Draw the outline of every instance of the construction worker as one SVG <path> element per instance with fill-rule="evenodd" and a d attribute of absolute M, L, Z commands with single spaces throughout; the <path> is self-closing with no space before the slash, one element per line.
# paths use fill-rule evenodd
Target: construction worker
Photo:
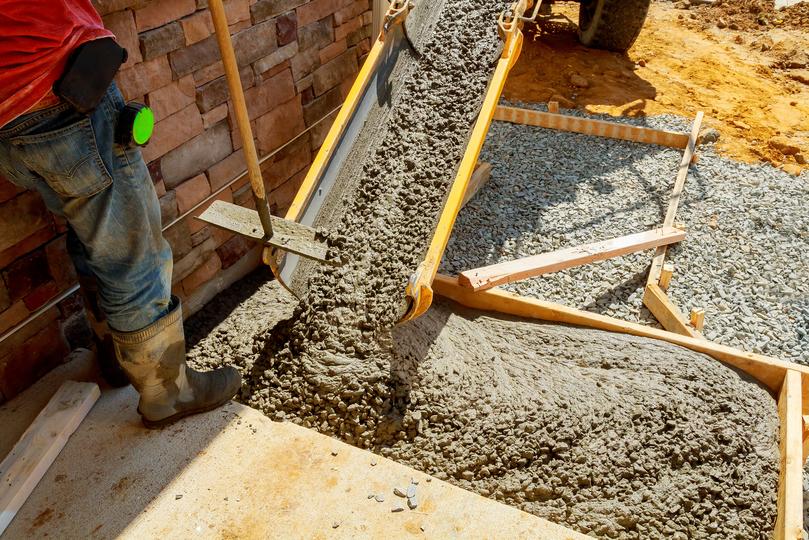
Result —
<path fill-rule="evenodd" d="M 232 399 L 242 383 L 238 371 L 230 366 L 209 372 L 198 372 L 187 366 L 180 300 L 171 294 L 172 253 L 162 234 L 160 209 L 151 178 L 137 145 L 121 141 L 120 133 L 126 133 L 125 103 L 112 78 L 126 55 L 106 28 L 89 0 L 51 0 L 43 3 L 26 0 L 0 0 L 0 174 L 17 186 L 38 191 L 51 212 L 64 218 L 68 224 L 67 245 L 85 294 L 88 316 L 96 338 L 96 354 L 105 376 L 112 384 L 131 382 L 140 394 L 138 410 L 146 427 L 160 427 L 188 415 L 213 409 Z"/>

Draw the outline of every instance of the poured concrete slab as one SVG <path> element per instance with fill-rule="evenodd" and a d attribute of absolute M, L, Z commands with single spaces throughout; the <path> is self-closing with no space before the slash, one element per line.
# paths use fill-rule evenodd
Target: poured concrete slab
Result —
<path fill-rule="evenodd" d="M 9 527 L 2 539 L 39 537 L 68 538 L 156 537 L 259 538 L 440 537 L 486 537 L 566 539 L 586 538 L 547 521 L 471 493 L 394 462 L 289 423 L 274 423 L 253 409 L 234 403 L 208 414 L 191 418 L 158 432 L 142 428 L 136 411 L 137 395 L 131 388 L 105 391 Z M 63 379 L 91 379 L 94 373 L 86 357 L 61 368 L 0 409 L 0 459 L 4 456 Z M 404 499 L 394 496 L 393 487 L 406 489 L 412 478 L 417 480 L 418 508 L 409 511 Z M 371 494 L 384 496 L 384 503 L 367 497 Z M 405 507 L 403 512 L 390 512 L 397 504 Z"/>

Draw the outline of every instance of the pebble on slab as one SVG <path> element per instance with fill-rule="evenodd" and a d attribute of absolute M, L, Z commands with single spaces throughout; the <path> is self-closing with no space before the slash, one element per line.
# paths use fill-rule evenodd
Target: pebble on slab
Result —
<path fill-rule="evenodd" d="M 392 513 L 396 513 L 404 511 L 404 507 L 401 505 L 395 505 L 391 510 Z"/>
<path fill-rule="evenodd" d="M 396 496 L 404 498 L 407 496 L 406 492 L 402 491 L 400 488 L 396 487 L 394 487 L 393 492 Z"/>
<path fill-rule="evenodd" d="M 416 486 L 412 484 L 408 486 L 406 494 L 408 498 L 412 498 L 416 496 Z"/>
<path fill-rule="evenodd" d="M 378 494 L 375 496 L 375 500 L 380 503 L 383 502 L 384 502 L 385 498 L 383 494 Z"/>
<path fill-rule="evenodd" d="M 414 496 L 412 497 L 408 497 L 407 502 L 408 507 L 412 510 L 416 509 L 418 506 L 418 502 L 417 498 Z"/>

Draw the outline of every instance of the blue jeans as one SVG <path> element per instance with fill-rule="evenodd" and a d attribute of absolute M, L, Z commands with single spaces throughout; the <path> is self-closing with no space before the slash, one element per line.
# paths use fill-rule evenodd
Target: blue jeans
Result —
<path fill-rule="evenodd" d="M 80 277 L 97 280 L 99 305 L 113 330 L 124 332 L 140 330 L 162 317 L 168 310 L 171 292 L 172 255 L 170 247 L 162 236 L 160 208 L 152 181 L 138 148 L 125 148 L 114 142 L 114 133 L 119 111 L 126 105 L 116 86 L 112 83 L 101 103 L 91 115 L 85 116 L 64 104 L 27 114 L 0 128 L 0 173 L 16 185 L 39 192 L 50 211 L 65 218 L 69 226 L 67 242 L 69 253 Z"/>

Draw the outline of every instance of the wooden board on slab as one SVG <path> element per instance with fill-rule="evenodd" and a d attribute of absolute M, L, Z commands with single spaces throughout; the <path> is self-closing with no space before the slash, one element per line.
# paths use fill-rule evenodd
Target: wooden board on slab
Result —
<path fill-rule="evenodd" d="M 494 120 L 509 122 L 603 137 L 620 139 L 634 142 L 654 144 L 676 148 L 685 148 L 689 139 L 688 135 L 681 133 L 600 120 L 513 107 L 499 106 L 495 112 Z"/>
<path fill-rule="evenodd" d="M 69 437 L 76 429 L 100 396 L 98 384 L 65 381 L 10 452 L 0 464 L 0 535 L 5 530 L 65 445 Z"/>
<path fill-rule="evenodd" d="M 480 162 L 476 167 L 469 181 L 462 203 L 462 207 L 466 205 L 468 202 L 490 178 L 492 169 L 492 165 L 487 162 Z"/>
<path fill-rule="evenodd" d="M 500 285 L 599 261 L 682 241 L 685 237 L 685 232 L 672 226 L 619 237 L 599 242 L 576 246 L 555 251 L 504 262 L 461 272 L 458 279 L 459 284 L 474 290 L 484 290 Z"/>

